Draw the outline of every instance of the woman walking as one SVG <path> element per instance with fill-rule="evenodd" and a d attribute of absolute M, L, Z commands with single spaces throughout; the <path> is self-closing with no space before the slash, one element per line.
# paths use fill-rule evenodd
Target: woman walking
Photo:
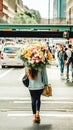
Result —
<path fill-rule="evenodd" d="M 35 43 L 33 44 L 29 44 L 29 47 L 28 44 L 25 48 L 25 45 L 21 50 L 20 55 L 21 53 L 20 58 L 24 61 L 26 68 L 26 72 L 29 79 L 29 84 L 28 88 L 31 96 L 32 106 L 33 118 L 33 122 L 40 122 L 40 113 L 41 99 L 41 95 L 46 84 L 47 86 L 48 84 L 48 80 L 46 70 L 46 65 L 47 65 L 50 63 L 48 62 L 52 60 L 52 55 L 48 49 L 47 45 L 45 43 L 45 45 L 41 43 Z"/>
<path fill-rule="evenodd" d="M 31 97 L 32 105 L 33 119 L 34 124 L 35 123 L 39 123 L 40 121 L 40 113 L 41 99 L 41 95 L 43 91 L 45 85 L 48 84 L 48 80 L 46 70 L 46 69 L 45 67 L 42 71 L 38 71 L 34 69 L 27 68 L 26 70 L 28 78 L 29 78 L 29 88 L 28 86 Z"/>

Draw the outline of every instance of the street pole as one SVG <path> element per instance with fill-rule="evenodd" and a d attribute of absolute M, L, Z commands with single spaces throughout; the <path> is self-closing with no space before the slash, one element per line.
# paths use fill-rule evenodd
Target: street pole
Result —
<path fill-rule="evenodd" d="M 48 24 L 50 24 L 50 0 L 48 0 Z"/>

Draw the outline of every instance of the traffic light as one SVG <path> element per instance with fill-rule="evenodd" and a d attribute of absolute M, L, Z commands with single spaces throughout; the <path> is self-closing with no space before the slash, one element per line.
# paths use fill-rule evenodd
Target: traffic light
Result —
<path fill-rule="evenodd" d="M 63 38 L 65 38 L 69 39 L 69 31 L 64 31 L 63 34 Z"/>

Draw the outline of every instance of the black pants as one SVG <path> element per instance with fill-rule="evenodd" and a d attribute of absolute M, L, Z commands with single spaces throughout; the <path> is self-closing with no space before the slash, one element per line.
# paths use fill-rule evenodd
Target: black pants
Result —
<path fill-rule="evenodd" d="M 36 114 L 36 111 L 40 111 L 41 100 L 40 99 L 41 95 L 43 91 L 43 89 L 39 90 L 29 90 L 30 92 L 32 103 L 32 108 L 33 114 Z"/>

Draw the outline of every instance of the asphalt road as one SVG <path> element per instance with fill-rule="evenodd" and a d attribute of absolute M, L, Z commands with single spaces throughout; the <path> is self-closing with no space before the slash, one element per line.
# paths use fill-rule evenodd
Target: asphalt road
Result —
<path fill-rule="evenodd" d="M 59 68 L 58 68 L 54 66 L 50 68 L 47 68 L 47 71 L 49 83 L 53 84 L 52 85 L 53 92 L 53 96 L 51 97 L 47 97 L 47 98 L 42 96 L 41 113 L 41 121 L 39 125 L 37 124 L 33 124 L 32 118 L 31 103 L 29 92 L 27 88 L 22 84 L 22 81 L 21 81 L 25 71 L 24 68 L 0 68 L 0 130 L 38 130 L 73 130 L 73 84 L 71 83 L 66 83 L 64 79 L 62 79 L 59 72 Z"/>

